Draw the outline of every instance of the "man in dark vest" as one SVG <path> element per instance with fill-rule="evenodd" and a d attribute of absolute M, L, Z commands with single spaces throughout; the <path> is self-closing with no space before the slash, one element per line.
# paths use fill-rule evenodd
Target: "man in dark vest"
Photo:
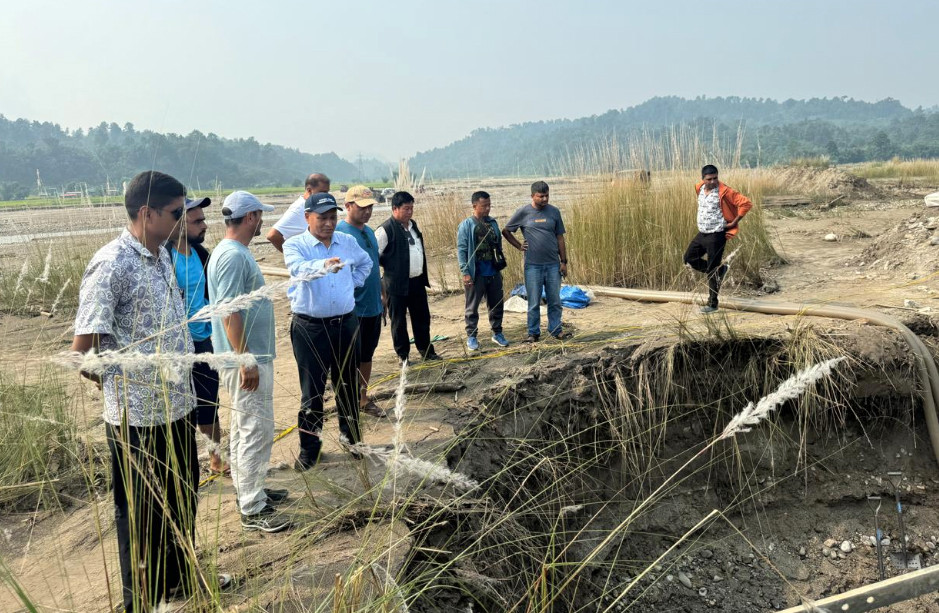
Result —
<path fill-rule="evenodd" d="M 429 285 L 423 237 L 413 217 L 414 197 L 407 192 L 399 191 L 392 196 L 392 216 L 375 231 L 379 254 L 379 261 L 384 273 L 382 277 L 382 291 L 391 321 L 391 332 L 394 349 L 402 363 L 408 360 L 410 342 L 405 316 L 409 312 L 416 348 L 425 361 L 441 359 L 435 351 L 430 339 L 430 315 L 426 289 Z"/>

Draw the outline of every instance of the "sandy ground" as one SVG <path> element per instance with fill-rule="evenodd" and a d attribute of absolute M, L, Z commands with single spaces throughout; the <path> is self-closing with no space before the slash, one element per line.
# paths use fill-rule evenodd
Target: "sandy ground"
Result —
<path fill-rule="evenodd" d="M 770 272 L 781 289 L 767 300 L 830 302 L 890 309 L 901 317 L 921 308 L 939 309 L 939 298 L 934 281 L 896 271 L 870 271 L 851 264 L 851 260 L 882 232 L 922 209 L 921 201 L 910 198 L 859 202 L 825 211 L 801 210 L 767 214 L 778 247 L 790 263 Z M 119 583 L 110 499 L 105 494 L 95 501 L 77 501 L 66 513 L 46 511 L 5 515 L 0 555 L 27 593 L 46 610 L 107 611 L 108 593 Z M 514 343 L 508 352 L 501 351 L 481 333 L 482 352 L 471 356 L 465 349 L 462 317 L 463 295 L 433 296 L 431 334 L 446 337 L 434 344 L 448 362 L 419 367 L 412 375 L 418 380 L 497 382 L 505 372 L 531 362 L 533 348 L 519 342 L 525 337 L 525 314 L 506 312 L 504 333 Z M 237 609 L 264 577 L 264 559 L 283 564 L 283 549 L 290 536 L 245 534 L 239 528 L 230 479 L 219 479 L 205 484 L 201 491 L 199 547 L 217 553 L 219 566 L 240 576 L 244 585 L 225 602 Z M 289 488 L 295 495 L 291 508 L 300 518 L 324 516 L 362 490 L 360 478 L 381 479 L 385 471 L 373 465 L 367 478 L 339 448 L 334 418 L 325 427 L 327 458 L 318 468 L 302 475 L 280 467 L 291 465 L 297 451 L 296 435 L 288 435 L 274 445 L 270 485 Z M 703 325 L 694 307 L 676 304 L 655 305 L 601 298 L 585 310 L 564 310 L 564 320 L 577 334 L 569 351 L 587 350 L 591 333 L 636 330 L 650 337 L 674 333 L 678 322 Z M 472 388 L 453 394 L 410 397 L 403 431 L 410 450 L 419 457 L 438 458 L 453 438 L 453 426 L 447 415 L 478 395 L 483 390 Z M 17 363 L 21 372 L 35 372 L 42 356 L 67 346 L 70 340 L 69 322 L 42 318 L 24 319 L 0 316 L 0 333 L 8 340 L 4 367 Z M 278 434 L 295 423 L 299 397 L 297 372 L 289 342 L 287 304 L 282 300 L 277 306 L 277 358 L 275 362 L 275 420 Z M 335 572 L 344 570 L 364 536 L 338 532 L 318 542 L 315 555 L 303 555 L 294 575 L 320 578 L 328 585 Z M 99 393 L 93 386 L 68 379 L 75 389 L 90 437 L 100 440 Z M 380 391 L 395 386 L 396 362 L 386 327 L 376 354 L 373 380 Z M 789 326 L 793 319 L 727 312 L 726 317 L 736 330 L 764 332 Z M 524 185 L 491 185 L 497 215 L 505 217 L 524 197 Z M 365 417 L 365 441 L 380 446 L 392 440 L 391 421 Z M 16 220 L 4 214 L 0 235 L 29 223 L 31 229 L 47 226 L 47 222 L 15 212 Z M 99 227 L 114 220 L 114 210 L 97 210 L 79 214 L 80 227 Z M 21 610 L 8 587 L 0 587 L 0 612 Z M 270 246 L 258 245 L 254 250 L 263 264 L 278 265 L 278 255 Z M 727 291 L 753 297 L 760 292 L 731 286 Z M 838 234 L 838 242 L 825 242 L 825 234 Z M 827 321 L 821 324 L 835 329 L 845 324 Z M 551 191 L 562 200 L 563 185 Z M 276 202 L 279 213 L 290 199 Z M 904 300 L 914 300 L 917 307 L 904 306 Z M 228 411 L 221 409 L 224 426 Z"/>

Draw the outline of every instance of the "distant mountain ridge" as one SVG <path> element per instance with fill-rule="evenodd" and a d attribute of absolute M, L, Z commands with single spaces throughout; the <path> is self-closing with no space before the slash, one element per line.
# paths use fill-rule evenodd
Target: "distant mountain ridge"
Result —
<path fill-rule="evenodd" d="M 874 103 L 844 97 L 778 101 L 762 98 L 721 97 L 688 99 L 671 96 L 654 98 L 635 106 L 588 117 L 522 123 L 500 128 L 481 128 L 446 146 L 419 153 L 411 159 L 411 168 L 425 168 L 435 178 L 470 176 L 503 176 L 519 174 L 551 174 L 558 160 L 570 154 L 571 150 L 583 150 L 614 139 L 624 143 L 641 135 L 663 135 L 668 126 L 686 125 L 708 138 L 735 140 L 738 130 L 743 129 L 742 162 L 751 165 L 773 163 L 797 156 L 827 155 L 835 161 L 858 161 L 896 155 L 939 157 L 939 114 L 910 109 L 891 97 Z M 924 134 L 918 134 L 919 128 L 928 128 Z"/>

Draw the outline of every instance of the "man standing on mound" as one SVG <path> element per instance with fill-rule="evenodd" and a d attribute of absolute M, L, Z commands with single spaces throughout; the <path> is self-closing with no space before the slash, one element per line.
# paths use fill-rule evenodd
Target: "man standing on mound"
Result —
<path fill-rule="evenodd" d="M 702 181 L 695 186 L 698 198 L 697 217 L 698 233 L 688 247 L 684 256 L 684 262 L 695 270 L 707 274 L 709 295 L 708 304 L 699 310 L 707 315 L 716 311 L 718 307 L 718 293 L 728 267 L 721 264 L 726 241 L 738 234 L 740 221 L 752 207 L 751 201 L 743 195 L 722 183 L 718 179 L 718 169 L 713 165 L 705 165 L 702 169 Z"/>
<path fill-rule="evenodd" d="M 570 338 L 571 334 L 562 331 L 562 310 L 560 296 L 561 278 L 567 275 L 567 255 L 564 235 L 566 231 L 559 209 L 549 204 L 549 187 L 543 180 L 531 185 L 531 203 L 523 206 L 514 213 L 502 232 L 503 237 L 515 248 L 525 253 L 524 276 L 528 302 L 528 342 L 537 342 L 540 338 L 540 302 L 543 289 L 546 296 L 548 312 L 548 333 L 560 340 Z M 520 243 L 513 235 L 518 229 L 522 230 L 524 241 Z"/>

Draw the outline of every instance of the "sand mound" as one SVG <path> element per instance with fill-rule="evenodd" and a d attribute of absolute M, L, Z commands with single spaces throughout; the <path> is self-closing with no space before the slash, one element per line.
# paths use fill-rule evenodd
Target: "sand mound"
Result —
<path fill-rule="evenodd" d="M 923 211 L 913 215 L 877 237 L 861 254 L 852 259 L 852 263 L 870 270 L 881 271 L 895 270 L 912 272 L 922 276 L 939 270 L 939 215 L 939 211 L 933 212 L 938 216 L 929 216 L 930 211 Z"/>
<path fill-rule="evenodd" d="M 839 168 L 833 167 L 823 169 L 819 168 L 800 166 L 791 166 L 782 168 L 778 172 L 780 177 L 786 182 L 798 187 L 800 193 L 840 196 L 856 198 L 868 198 L 878 196 L 881 192 L 865 179 L 852 174 Z"/>

